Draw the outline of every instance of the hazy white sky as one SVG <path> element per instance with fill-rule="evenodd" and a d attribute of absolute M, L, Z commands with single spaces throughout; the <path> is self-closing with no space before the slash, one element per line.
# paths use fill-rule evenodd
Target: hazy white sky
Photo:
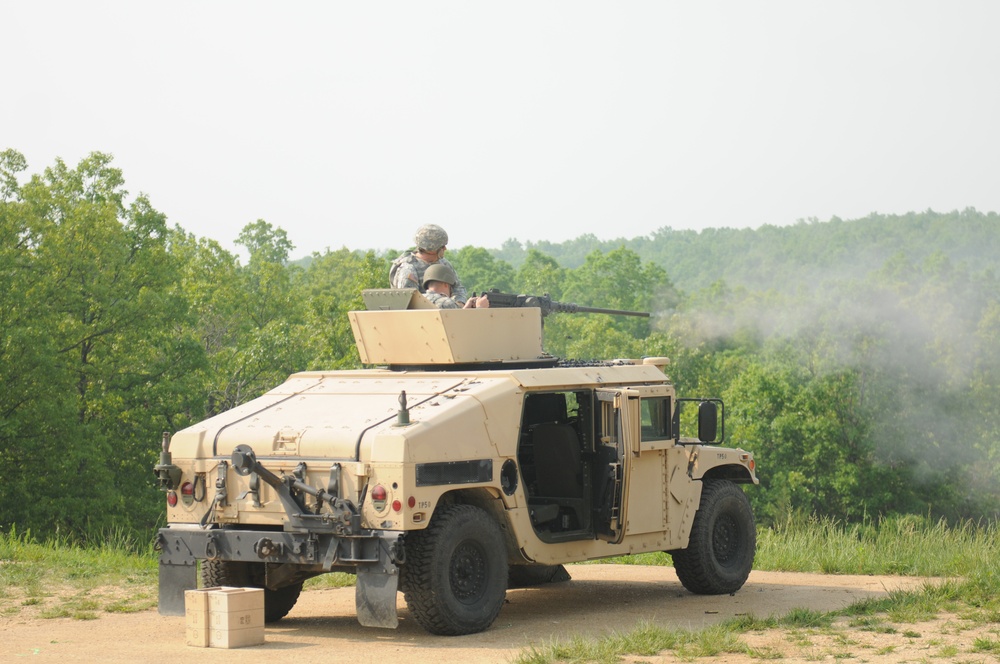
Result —
<path fill-rule="evenodd" d="M 261 218 L 288 231 L 296 257 L 327 248 L 408 247 L 416 226 L 433 221 L 448 229 L 453 249 L 468 244 L 497 248 L 505 239 L 562 241 L 589 232 L 603 239 L 646 235 L 665 225 L 676 229 L 794 224 L 797 219 L 966 208 L 1000 212 L 1000 1 L 682 2 L 244 2 L 63 2 L 0 0 L 0 55 L 5 63 L 0 101 L 0 146 L 24 153 L 34 174 L 61 158 L 71 165 L 95 149 L 113 154 L 131 193 L 145 192 L 171 222 L 230 247 L 243 225 Z"/>

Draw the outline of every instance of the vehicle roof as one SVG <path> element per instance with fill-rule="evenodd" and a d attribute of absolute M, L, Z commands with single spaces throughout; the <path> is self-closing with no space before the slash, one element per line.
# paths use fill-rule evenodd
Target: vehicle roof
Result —
<path fill-rule="evenodd" d="M 604 385 L 662 383 L 667 379 L 661 370 L 650 365 L 620 363 L 521 369 L 489 369 L 470 371 L 449 371 L 373 369 L 301 372 L 292 375 L 286 383 L 274 389 L 295 389 L 294 381 L 323 379 L 371 384 L 384 383 L 387 391 L 397 390 L 406 383 L 439 383 L 443 386 L 461 381 L 473 379 L 488 381 L 507 379 L 524 388 L 553 388 L 563 386 L 581 386 L 588 385 L 596 387 Z"/>

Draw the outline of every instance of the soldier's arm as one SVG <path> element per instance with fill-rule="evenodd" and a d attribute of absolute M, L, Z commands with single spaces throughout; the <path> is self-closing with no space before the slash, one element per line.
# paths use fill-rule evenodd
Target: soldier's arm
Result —
<path fill-rule="evenodd" d="M 460 304 L 456 302 L 454 298 L 450 297 L 431 291 L 427 291 L 424 295 L 435 307 L 442 309 L 458 309 L 463 307 Z"/>

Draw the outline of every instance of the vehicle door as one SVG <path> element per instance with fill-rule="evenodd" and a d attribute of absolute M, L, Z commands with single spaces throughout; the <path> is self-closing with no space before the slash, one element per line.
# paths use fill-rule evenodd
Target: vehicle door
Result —
<path fill-rule="evenodd" d="M 667 475 L 678 468 L 683 469 L 686 462 L 684 451 L 675 446 L 672 417 L 674 389 L 670 385 L 650 385 L 630 388 L 623 393 L 628 400 L 626 410 L 634 425 L 629 428 L 628 446 L 630 451 L 629 488 L 625 495 L 625 505 L 628 516 L 625 529 L 627 535 L 664 532 L 668 530 L 668 521 L 670 505 L 668 486 L 670 479 Z"/>
<path fill-rule="evenodd" d="M 636 427 L 639 421 L 638 399 L 631 400 L 625 388 L 594 391 L 599 414 L 595 448 L 596 456 L 596 503 L 597 513 L 595 528 L 597 538 L 614 543 L 621 542 L 625 534 L 628 485 L 633 456 L 631 441 L 638 438 Z"/>

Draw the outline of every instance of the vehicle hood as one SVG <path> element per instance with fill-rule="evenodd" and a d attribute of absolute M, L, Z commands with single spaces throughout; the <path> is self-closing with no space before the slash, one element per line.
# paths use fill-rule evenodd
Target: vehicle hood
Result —
<path fill-rule="evenodd" d="M 294 374 L 284 383 L 256 399 L 177 432 L 171 440 L 171 451 L 175 458 L 229 457 L 237 445 L 250 445 L 259 457 L 286 456 L 318 458 L 355 459 L 363 436 L 393 427 L 397 420 L 401 393 L 405 391 L 408 407 L 419 408 L 423 402 L 462 385 L 466 378 L 443 373 L 411 374 L 379 370 L 350 372 L 310 372 Z"/>

